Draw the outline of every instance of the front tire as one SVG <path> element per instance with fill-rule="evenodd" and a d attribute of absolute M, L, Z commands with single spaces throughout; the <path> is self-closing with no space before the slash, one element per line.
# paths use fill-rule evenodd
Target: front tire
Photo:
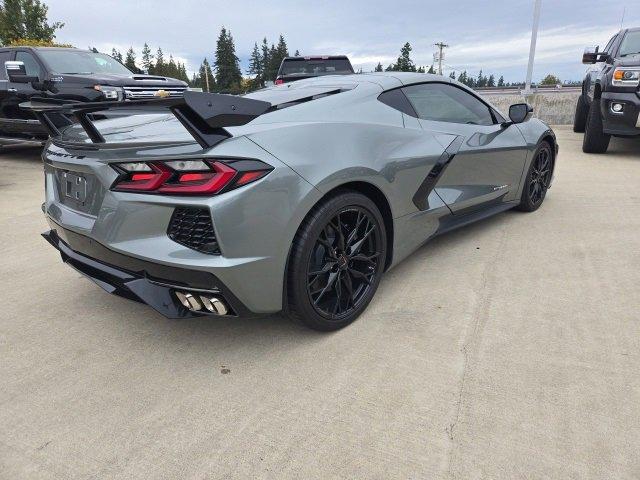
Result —
<path fill-rule="evenodd" d="M 576 106 L 574 118 L 573 131 L 577 133 L 584 133 L 585 129 L 589 112 L 589 106 L 585 100 L 584 96 L 585 95 L 581 94 L 578 99 Z"/>
<path fill-rule="evenodd" d="M 532 212 L 536 210 L 542 205 L 551 181 L 554 165 L 554 158 L 551 145 L 547 142 L 543 140 L 534 153 L 533 159 L 529 168 L 523 189 L 521 198 L 521 202 L 516 208 L 521 211 Z"/>
<path fill-rule="evenodd" d="M 588 115 L 583 142 L 583 152 L 588 153 L 606 153 L 610 140 L 611 136 L 604 133 L 603 126 L 601 106 L 601 99 L 593 99 Z"/>
<path fill-rule="evenodd" d="M 379 210 L 371 199 L 359 193 L 346 190 L 336 194 L 314 208 L 302 223 L 292 245 L 287 275 L 287 314 L 293 320 L 316 330 L 329 331 L 340 329 L 350 324 L 366 309 L 377 289 L 383 272 L 386 255 L 386 234 L 384 222 Z"/>

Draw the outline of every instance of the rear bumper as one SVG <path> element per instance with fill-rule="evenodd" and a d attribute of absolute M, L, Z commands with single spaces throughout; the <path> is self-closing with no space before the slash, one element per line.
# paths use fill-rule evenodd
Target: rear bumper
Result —
<path fill-rule="evenodd" d="M 53 229 L 41 235 L 60 252 L 63 261 L 88 278 L 109 293 L 146 304 L 166 317 L 175 319 L 207 315 L 207 313 L 193 312 L 182 306 L 175 294 L 176 291 L 193 291 L 207 293 L 222 297 L 230 308 L 228 316 L 252 317 L 256 315 L 248 310 L 214 275 L 206 272 L 167 266 L 130 257 L 113 251 L 89 238 L 58 226 L 52 225 Z"/>
<path fill-rule="evenodd" d="M 640 135 L 640 97 L 635 93 L 604 92 L 602 96 L 601 109 L 602 107 L 603 128 L 604 132 L 611 135 L 630 136 L 635 136 Z M 616 113 L 612 111 L 611 107 L 613 103 L 622 103 L 625 110 L 621 113 Z"/>

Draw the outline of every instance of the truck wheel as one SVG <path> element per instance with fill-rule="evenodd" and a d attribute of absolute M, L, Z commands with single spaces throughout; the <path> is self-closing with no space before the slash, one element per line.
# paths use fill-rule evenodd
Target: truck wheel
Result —
<path fill-rule="evenodd" d="M 589 111 L 589 106 L 585 100 L 584 95 L 580 95 L 577 102 L 575 111 L 573 127 L 573 131 L 577 133 L 584 133 L 586 124 Z"/>
<path fill-rule="evenodd" d="M 607 151 L 611 136 L 604 133 L 603 128 L 601 105 L 601 99 L 594 99 L 590 108 L 587 120 L 583 142 L 583 152 L 588 153 L 604 153 Z"/>

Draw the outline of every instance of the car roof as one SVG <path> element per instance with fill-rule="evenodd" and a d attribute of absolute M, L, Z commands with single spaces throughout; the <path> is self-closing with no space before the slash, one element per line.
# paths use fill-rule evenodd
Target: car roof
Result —
<path fill-rule="evenodd" d="M 303 82 L 307 82 L 307 84 L 319 85 L 334 85 L 337 83 L 343 83 L 358 84 L 364 82 L 375 83 L 381 86 L 383 90 L 395 88 L 405 85 L 427 82 L 450 82 L 450 78 L 432 74 L 408 72 L 374 72 L 370 73 L 366 73 L 346 75 L 326 75 L 306 80 L 301 80 L 294 83 Z"/>

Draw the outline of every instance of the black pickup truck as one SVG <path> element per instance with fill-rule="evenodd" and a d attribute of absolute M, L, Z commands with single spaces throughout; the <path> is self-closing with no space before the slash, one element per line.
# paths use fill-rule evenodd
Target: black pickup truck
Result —
<path fill-rule="evenodd" d="M 622 30 L 613 36 L 601 52 L 598 47 L 588 47 L 583 54 L 583 64 L 594 65 L 588 70 L 583 82 L 582 93 L 577 102 L 574 123 L 574 132 L 584 132 L 583 151 L 587 153 L 606 153 L 611 136 L 631 137 L 640 135 L 640 28 Z"/>
<path fill-rule="evenodd" d="M 135 74 L 113 58 L 104 54 L 72 48 L 32 47 L 8 47 L 0 49 L 0 146 L 35 141 L 44 141 L 48 135 L 33 114 L 20 108 L 19 104 L 37 97 L 51 98 L 67 101 L 91 102 L 100 101 L 123 101 L 159 97 L 182 96 L 187 87 L 186 83 L 175 79 L 158 76 Z"/>

